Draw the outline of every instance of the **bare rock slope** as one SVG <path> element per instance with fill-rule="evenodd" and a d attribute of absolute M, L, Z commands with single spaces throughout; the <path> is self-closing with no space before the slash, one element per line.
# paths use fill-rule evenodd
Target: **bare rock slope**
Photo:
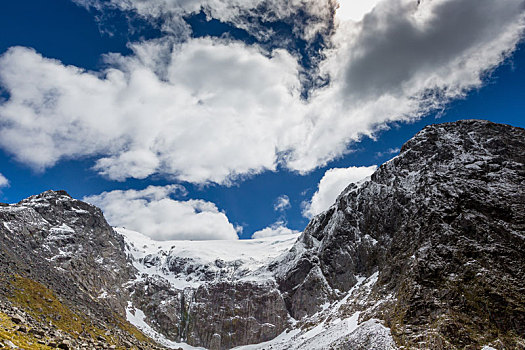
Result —
<path fill-rule="evenodd" d="M 468 347 L 477 348 L 490 343 L 497 348 L 524 348 L 525 328 L 525 130 L 484 121 L 467 120 L 428 126 L 406 143 L 398 156 L 381 166 L 370 179 L 359 187 L 353 184 L 346 188 L 330 209 L 312 220 L 299 240 L 277 272 L 278 281 L 291 315 L 296 318 L 302 318 L 319 311 L 323 303 L 339 299 L 356 284 L 360 276 L 369 276 L 378 272 L 378 278 L 369 296 L 369 308 L 361 310 L 360 321 L 377 317 L 390 329 L 397 345 L 412 348 L 456 349 Z"/>
<path fill-rule="evenodd" d="M 0 322 L 6 331 L 0 335 L 7 345 L 12 344 L 26 348 L 73 348 L 81 346 L 100 348 L 113 346 L 153 348 L 158 346 L 125 320 L 125 299 L 129 293 L 121 286 L 135 275 L 135 271 L 124 251 L 124 239 L 109 226 L 98 208 L 72 198 L 64 191 L 47 191 L 42 194 L 30 197 L 15 204 L 1 204 L 0 212 Z"/>

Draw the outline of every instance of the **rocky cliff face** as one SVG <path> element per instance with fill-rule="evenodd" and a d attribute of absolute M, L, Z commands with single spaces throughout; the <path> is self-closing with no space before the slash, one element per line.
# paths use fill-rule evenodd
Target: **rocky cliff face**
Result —
<path fill-rule="evenodd" d="M 524 347 L 525 316 L 525 133 L 523 129 L 481 121 L 470 120 L 427 127 L 404 145 L 399 155 L 379 168 L 369 181 L 359 187 L 353 184 L 344 190 L 330 209 L 312 220 L 277 274 L 280 287 L 292 316 L 301 318 L 321 310 L 321 304 L 341 297 L 356 284 L 360 276 L 368 277 L 377 271 L 378 278 L 368 299 L 376 302 L 372 309 L 364 310 L 359 319 L 379 318 L 391 329 L 397 344 L 409 347 L 453 348 L 478 347 L 489 343 L 498 348 Z"/>
<path fill-rule="evenodd" d="M 70 320 L 89 319 L 72 330 L 56 319 L 53 327 L 69 334 L 69 344 L 80 344 L 79 334 L 92 346 L 97 341 L 108 345 L 154 347 L 122 320 L 126 318 L 166 346 L 178 348 L 180 342 L 212 349 L 227 349 L 241 345 L 265 342 L 245 349 L 392 349 L 397 348 L 478 349 L 486 345 L 498 349 L 525 348 L 525 130 L 483 121 L 471 120 L 428 126 L 405 144 L 398 156 L 381 166 L 369 181 L 347 187 L 331 208 L 313 219 L 301 236 L 234 242 L 156 242 L 137 233 L 109 227 L 98 208 L 71 198 L 64 192 L 49 191 L 14 204 L 0 206 L 0 293 L 5 300 L 0 306 L 0 320 L 12 320 L 4 328 L 17 329 L 13 321 L 20 313 L 38 327 L 39 322 L 53 321 L 48 314 Z"/>
<path fill-rule="evenodd" d="M 126 238 L 126 249 L 138 271 L 136 278 L 127 285 L 132 294 L 132 305 L 143 312 L 153 328 L 173 341 L 182 341 L 195 346 L 200 346 L 210 349 L 229 349 L 236 346 L 261 342 L 273 339 L 285 330 L 290 320 L 284 301 L 275 281 L 266 265 L 280 254 L 285 253 L 297 238 L 296 234 L 277 239 L 265 239 L 245 241 L 224 241 L 206 242 L 178 241 L 156 242 L 138 233 L 123 229 L 117 229 Z"/>

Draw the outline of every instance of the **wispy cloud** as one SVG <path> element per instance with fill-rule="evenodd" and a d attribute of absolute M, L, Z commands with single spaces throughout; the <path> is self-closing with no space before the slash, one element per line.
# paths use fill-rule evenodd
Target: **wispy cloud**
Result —
<path fill-rule="evenodd" d="M 398 148 L 390 148 L 384 151 L 376 152 L 376 157 L 379 158 L 384 156 L 388 156 L 399 153 L 400 149 Z"/>
<path fill-rule="evenodd" d="M 8 187 L 9 186 L 9 182 L 7 178 L 2 174 L 0 172 L 0 188 L 4 187 Z"/>
<path fill-rule="evenodd" d="M 336 3 L 332 0 L 177 0 L 173 1 L 161 0 L 111 0 L 107 1 L 101 0 L 71 0 L 76 3 L 87 8 L 94 8 L 100 11 L 117 9 L 123 11 L 135 13 L 157 25 L 168 35 L 183 37 L 189 34 L 190 29 L 184 18 L 203 11 L 207 16 L 243 29 L 261 41 L 269 41 L 276 31 L 262 23 L 285 23 L 293 28 L 293 35 L 308 40 L 312 39 L 318 34 L 327 31 L 332 25 L 332 18 Z"/>
<path fill-rule="evenodd" d="M 290 200 L 288 196 L 286 195 L 282 195 L 277 198 L 274 204 L 274 210 L 277 211 L 283 212 L 290 208 L 291 208 Z"/>

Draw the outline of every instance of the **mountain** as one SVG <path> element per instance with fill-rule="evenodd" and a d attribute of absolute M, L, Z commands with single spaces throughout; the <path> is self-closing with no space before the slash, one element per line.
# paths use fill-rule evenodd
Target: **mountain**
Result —
<path fill-rule="evenodd" d="M 408 348 L 427 347 L 437 349 L 477 348 L 489 344 L 496 348 L 525 348 L 525 133 L 524 129 L 475 120 L 428 126 L 406 143 L 398 156 L 383 165 L 361 186 L 351 185 L 344 190 L 331 208 L 313 219 L 285 260 L 279 264 L 277 279 L 292 318 L 303 318 L 321 310 L 323 305 L 346 297 L 359 282 L 359 278 L 377 274 L 377 280 L 366 297 L 359 297 L 354 305 L 346 302 L 339 314 L 348 315 L 358 312 L 360 322 L 378 318 L 389 329 L 396 344 Z"/>
<path fill-rule="evenodd" d="M 14 343 L 24 348 L 47 348 L 59 345 L 63 348 L 70 348 L 84 344 L 88 347 L 134 346 L 153 350 L 157 346 L 125 320 L 125 301 L 130 295 L 123 285 L 132 278 L 136 272 L 125 252 L 124 239 L 109 226 L 98 208 L 72 198 L 64 191 L 48 191 L 28 198 L 16 204 L 1 204 L 0 211 L 0 321 L 5 331 L 0 332 L 0 339 L 5 340 L 5 345 Z M 104 293 L 108 298 L 99 298 Z"/>
<path fill-rule="evenodd" d="M 492 349 L 525 349 L 525 130 L 477 119 L 427 126 L 404 145 L 399 155 L 381 166 L 367 181 L 349 185 L 327 211 L 315 217 L 300 236 L 295 235 L 243 241 L 157 241 L 123 228 L 110 228 L 98 207 L 73 199 L 64 191 L 48 191 L 15 204 L 2 204 L 0 210 L 0 340 L 6 346 L 13 344 L 27 348 L 140 348 L 273 349 Z"/>

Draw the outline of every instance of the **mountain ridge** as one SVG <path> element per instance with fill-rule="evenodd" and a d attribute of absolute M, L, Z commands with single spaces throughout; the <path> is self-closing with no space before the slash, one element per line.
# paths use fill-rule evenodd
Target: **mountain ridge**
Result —
<path fill-rule="evenodd" d="M 24 278 L 47 287 L 73 309 L 82 311 L 88 319 L 102 319 L 96 326 L 109 332 L 105 345 L 158 348 L 119 321 L 126 318 L 165 346 L 174 348 L 243 349 L 388 349 L 392 348 L 473 349 L 489 346 L 498 349 L 525 347 L 525 129 L 475 119 L 429 125 L 403 145 L 399 155 L 379 167 L 368 181 L 349 185 L 328 210 L 314 217 L 299 237 L 277 238 L 248 242 L 259 247 L 246 248 L 254 258 L 207 252 L 199 244 L 147 242 L 133 232 L 109 227 L 98 207 L 72 199 L 65 191 L 48 191 L 13 204 L 0 206 L 1 293 L 8 302 L 7 309 L 28 307 L 12 296 L 14 281 Z M 273 248 L 269 256 L 258 258 L 256 251 Z M 69 338 L 72 348 L 82 345 L 73 333 Z"/>
<path fill-rule="evenodd" d="M 281 285 L 293 313 L 302 316 L 319 310 L 319 304 L 334 297 L 334 290 L 351 288 L 358 274 L 370 275 L 376 268 L 381 271 L 375 292 L 386 297 L 393 293 L 397 302 L 385 302 L 383 309 L 369 314 L 381 317 L 392 330 L 398 344 L 413 347 L 423 338 L 435 348 L 460 348 L 478 341 L 489 343 L 488 338 L 481 340 L 490 324 L 504 328 L 494 332 L 504 333 L 512 329 L 518 334 L 523 334 L 522 321 L 513 324 L 513 320 L 523 320 L 523 286 L 525 193 L 525 133 L 523 129 L 477 120 L 465 121 L 427 126 L 406 143 L 398 156 L 383 165 L 362 186 L 351 185 L 344 190 L 332 207 L 312 220 L 299 240 L 306 248 L 302 259 L 294 258 L 301 267 L 283 275 Z M 467 319 L 458 321 L 459 331 L 447 328 L 447 323 L 463 317 L 480 318 L 473 310 L 490 309 L 488 319 L 471 322 Z M 497 283 L 487 278 L 475 278 L 483 269 L 494 272 L 492 277 L 505 286 L 504 292 L 498 292 Z M 319 290 L 309 304 L 303 304 L 303 291 Z M 491 258 L 492 264 L 476 265 L 476 258 Z M 468 286 L 475 282 L 485 289 L 474 292 L 463 285 Z M 300 277 L 317 269 L 318 273 L 308 280 Z M 447 310 L 458 307 L 464 310 L 453 316 Z M 468 291 L 474 299 L 479 297 L 485 300 L 462 300 Z M 428 330 L 424 324 L 438 322 L 438 326 Z M 517 312 L 510 315 L 498 308 L 507 308 Z M 515 281 L 513 285 L 503 283 L 506 277 Z M 500 248 L 490 246 L 490 240 L 498 242 Z M 488 300 L 495 304 L 485 308 L 482 304 Z M 514 265 L 516 269 L 509 271 L 506 265 Z M 289 282 L 296 280 L 301 283 L 289 286 Z M 500 253 L 496 258 L 492 253 L 495 249 Z M 461 269 L 466 264 L 472 264 L 466 270 Z M 519 342 L 505 346 L 516 347 Z"/>

